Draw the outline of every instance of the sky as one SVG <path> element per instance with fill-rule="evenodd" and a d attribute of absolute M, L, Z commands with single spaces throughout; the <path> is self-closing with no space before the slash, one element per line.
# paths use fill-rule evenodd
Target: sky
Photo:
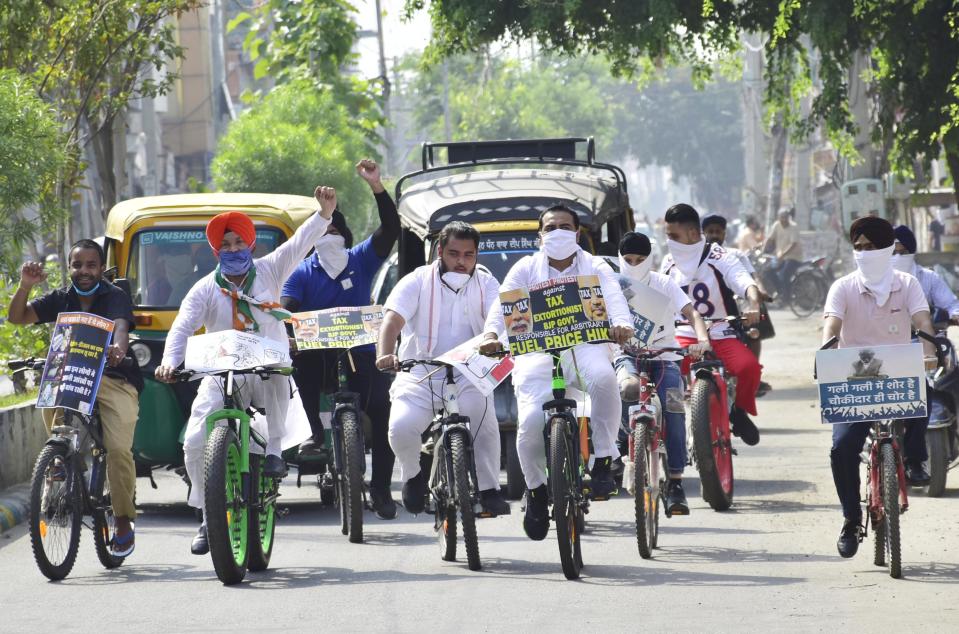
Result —
<path fill-rule="evenodd" d="M 402 19 L 404 0 L 381 0 L 381 7 L 383 14 L 384 49 L 388 68 L 392 68 L 392 58 L 398 58 L 411 51 L 424 49 L 430 35 L 430 23 L 427 9 L 420 10 L 409 23 Z M 371 78 L 379 75 L 378 44 L 375 36 L 360 38 L 357 47 L 360 54 L 359 71 L 364 78 Z M 353 4 L 357 9 L 357 19 L 361 30 L 376 31 L 376 13 L 374 0 L 354 0 Z"/>

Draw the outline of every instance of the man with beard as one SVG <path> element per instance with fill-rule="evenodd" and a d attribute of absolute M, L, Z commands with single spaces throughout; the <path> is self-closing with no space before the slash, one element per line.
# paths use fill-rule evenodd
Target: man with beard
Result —
<path fill-rule="evenodd" d="M 380 333 L 376 367 L 384 371 L 395 370 L 401 360 L 427 360 L 436 358 L 481 333 L 485 318 L 498 298 L 499 284 L 486 268 L 477 265 L 480 235 L 470 224 L 453 220 L 439 232 L 437 259 L 432 263 L 419 267 L 399 280 L 384 305 L 384 320 Z M 402 500 L 408 512 L 416 514 L 423 512 L 428 488 L 427 475 L 420 467 L 422 437 L 442 400 L 445 375 L 440 371 L 427 380 L 428 369 L 418 366 L 397 376 L 390 390 L 389 442 L 399 462 L 403 481 Z M 494 516 L 509 514 L 511 509 L 499 490 L 500 445 L 499 428 L 492 394 L 485 396 L 457 371 L 454 376 L 459 389 L 458 403 L 461 414 L 469 418 L 480 497 L 484 511 Z M 402 334 L 402 342 L 397 355 L 397 337 Z"/>
<path fill-rule="evenodd" d="M 143 382 L 138 365 L 128 353 L 129 333 L 135 326 L 131 300 L 126 293 L 103 278 L 105 259 L 102 247 L 92 240 L 80 240 L 71 247 L 68 260 L 71 282 L 69 287 L 55 290 L 27 303 L 27 298 L 33 286 L 43 282 L 47 276 L 41 264 L 29 261 L 22 266 L 20 284 L 11 301 L 8 311 L 8 322 L 19 325 L 55 322 L 60 312 L 87 312 L 114 321 L 113 340 L 107 351 L 107 366 L 97 394 L 104 446 L 107 451 L 107 476 L 110 483 L 111 499 L 116 525 L 116 532 L 110 548 L 114 557 L 126 557 L 134 551 L 135 490 L 136 474 L 132 451 L 133 438 L 138 416 L 138 392 L 143 389 Z M 58 410 L 44 409 L 42 413 L 49 432 L 63 414 Z M 121 365 L 125 357 L 129 361 Z"/>
<path fill-rule="evenodd" d="M 913 328 L 933 335 L 928 305 L 918 280 L 913 276 L 894 269 L 891 262 L 894 249 L 895 235 L 891 224 L 882 218 L 867 216 L 852 222 L 849 236 L 853 246 L 857 270 L 835 281 L 828 292 L 824 312 L 823 344 L 838 336 L 840 348 L 906 344 L 910 343 Z M 830 460 L 834 481 L 845 519 L 837 544 L 838 553 L 845 558 L 854 557 L 863 535 L 860 496 L 860 456 L 872 423 L 867 421 L 833 425 L 833 439 Z M 906 479 L 913 485 L 928 484 L 929 477 L 922 464 L 927 458 L 925 436 L 928 418 L 906 420 L 903 446 Z M 923 340 L 927 370 L 936 366 L 935 350 L 929 342 Z"/>
<path fill-rule="evenodd" d="M 300 263 L 283 287 L 281 301 L 284 308 L 294 312 L 369 305 L 374 277 L 389 255 L 400 233 L 400 220 L 394 202 L 382 184 L 379 167 L 374 161 L 365 158 L 356 165 L 357 174 L 368 183 L 377 203 L 380 225 L 369 237 L 356 245 L 342 213 L 336 209 L 326 233 L 315 243 L 315 253 Z M 375 347 L 371 344 L 352 349 L 353 366 L 346 367 L 349 390 L 359 394 L 359 406 L 371 421 L 372 473 L 370 479 L 370 498 L 374 512 L 380 519 L 395 519 L 396 506 L 390 491 L 394 455 L 389 445 L 387 433 L 390 414 L 390 378 L 375 369 Z M 302 351 L 294 357 L 295 377 L 314 436 L 300 445 L 299 454 L 306 456 L 318 454 L 325 438 L 320 413 L 320 394 L 335 392 L 338 386 L 337 350 Z"/>

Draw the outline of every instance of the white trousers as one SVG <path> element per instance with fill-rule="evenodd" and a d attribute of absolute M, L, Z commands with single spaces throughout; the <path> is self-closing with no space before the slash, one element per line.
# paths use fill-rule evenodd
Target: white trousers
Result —
<path fill-rule="evenodd" d="M 266 421 L 260 413 L 255 416 L 252 425 L 267 441 L 267 454 L 279 456 L 282 450 L 305 440 L 312 434 L 297 392 L 291 396 L 292 381 L 287 377 L 276 375 L 265 381 L 255 376 L 243 375 L 235 377 L 234 393 L 237 409 L 244 410 L 251 404 L 266 411 Z M 192 485 L 188 500 L 189 506 L 204 509 L 204 456 L 207 436 L 205 418 L 223 407 L 222 378 L 206 377 L 200 383 L 184 435 L 184 464 Z M 251 451 L 255 450 L 256 444 L 251 442 Z"/>
<path fill-rule="evenodd" d="M 389 425 L 389 442 L 400 466 L 402 481 L 407 481 L 419 473 L 422 436 L 437 412 L 442 406 L 442 390 L 444 379 L 433 378 L 418 384 L 415 376 L 402 372 L 396 378 L 391 389 L 391 409 Z M 498 489 L 501 451 L 498 421 L 496 417 L 493 396 L 485 397 L 465 379 L 457 379 L 459 413 L 469 418 L 479 490 Z"/>
<path fill-rule="evenodd" d="M 594 451 L 597 458 L 618 456 L 615 443 L 621 419 L 621 400 L 615 373 L 612 367 L 608 345 L 581 344 L 561 354 L 563 374 L 567 384 L 585 391 L 590 397 L 590 421 Z M 518 408 L 517 451 L 527 487 L 533 489 L 547 483 L 544 429 L 546 421 L 543 405 L 552 399 L 552 357 L 542 352 L 517 356 L 514 361 L 513 380 Z"/>

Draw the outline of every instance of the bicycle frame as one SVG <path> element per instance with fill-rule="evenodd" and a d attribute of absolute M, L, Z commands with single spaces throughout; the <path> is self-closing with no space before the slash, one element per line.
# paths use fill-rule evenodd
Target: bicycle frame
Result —
<path fill-rule="evenodd" d="M 435 444 L 433 450 L 433 460 L 430 477 L 430 482 L 434 481 L 439 466 L 438 451 L 441 442 L 444 450 L 444 457 L 443 466 L 446 470 L 446 482 L 450 483 L 452 479 L 450 475 L 454 473 L 452 453 L 451 436 L 453 431 L 462 431 L 468 440 L 466 444 L 468 456 L 469 474 L 472 484 L 473 497 L 472 502 L 475 513 L 480 514 L 482 510 L 477 497 L 478 489 L 478 480 L 475 469 L 474 451 L 469 418 L 460 414 L 458 404 L 459 386 L 455 383 L 452 366 L 446 365 L 445 370 L 445 377 L 442 396 L 443 406 L 439 419 L 431 425 L 430 432 L 439 443 Z"/>
<path fill-rule="evenodd" d="M 566 420 L 567 426 L 565 431 L 575 463 L 573 471 L 576 479 L 573 495 L 575 501 L 585 512 L 588 507 L 588 501 L 583 494 L 583 465 L 581 459 L 580 432 L 578 420 L 574 414 L 577 404 L 575 400 L 566 398 L 566 384 L 559 355 L 554 355 L 552 386 L 553 400 L 543 404 L 543 409 L 547 416 L 547 423 L 544 428 L 544 437 L 548 464 L 550 460 L 549 450 L 550 446 L 551 423 L 553 419 L 558 417 Z M 548 484 L 547 488 L 550 504 L 555 506 L 555 502 L 552 498 L 552 488 L 549 484 L 554 474 L 548 473 Z"/>
<path fill-rule="evenodd" d="M 78 482 L 67 482 L 67 488 L 72 491 L 74 486 L 80 486 L 80 498 L 83 504 L 82 513 L 90 516 L 94 511 L 101 510 L 101 500 L 93 498 L 89 492 L 97 490 L 100 479 L 104 476 L 106 467 L 106 451 L 103 446 L 102 436 L 94 421 L 95 417 L 83 415 L 64 408 L 63 413 L 64 419 L 63 424 L 54 426 L 52 430 L 53 436 L 46 441 L 46 445 L 60 446 L 64 449 L 63 460 L 73 464 L 74 469 L 67 471 L 71 474 L 82 475 L 88 468 L 85 458 L 84 446 L 88 437 L 94 442 L 91 451 L 90 479 L 79 477 Z M 74 417 L 80 418 L 80 427 L 73 423 Z"/>

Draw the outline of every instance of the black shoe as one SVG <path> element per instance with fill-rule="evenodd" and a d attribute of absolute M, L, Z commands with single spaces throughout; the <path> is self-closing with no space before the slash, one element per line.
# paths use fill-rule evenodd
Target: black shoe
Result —
<path fill-rule="evenodd" d="M 746 413 L 738 407 L 733 409 L 730 418 L 732 425 L 732 433 L 749 446 L 753 446 L 759 443 L 760 438 L 760 434 L 758 429 Z"/>
<path fill-rule="evenodd" d="M 298 456 L 311 457 L 322 455 L 324 452 L 324 447 L 322 442 L 317 442 L 314 438 L 310 438 L 299 445 L 298 452 Z"/>
<path fill-rule="evenodd" d="M 191 553 L 194 555 L 205 555 L 209 553 L 209 545 L 207 535 L 207 529 L 206 525 L 201 525 L 197 534 L 193 539 L 191 543 Z"/>
<path fill-rule="evenodd" d="M 282 457 L 274 455 L 268 455 L 265 461 L 263 471 L 264 476 L 275 478 L 284 478 L 288 472 L 287 465 L 285 461 Z"/>
<path fill-rule="evenodd" d="M 930 481 L 930 476 L 921 463 L 907 463 L 905 466 L 905 476 L 908 483 L 912 486 L 922 487 L 928 485 Z"/>
<path fill-rule="evenodd" d="M 525 533 L 531 540 L 540 541 L 546 538 L 549 528 L 549 513 L 547 489 L 546 485 L 541 485 L 533 490 L 526 490 L 526 504 L 523 525 Z"/>
<path fill-rule="evenodd" d="M 839 555 L 844 558 L 851 558 L 856 555 L 861 538 L 861 529 L 859 521 L 846 519 L 844 523 L 837 543 L 837 547 Z"/>
<path fill-rule="evenodd" d="M 404 506 L 408 512 L 415 515 L 423 512 L 427 493 L 427 484 L 422 469 L 418 474 L 405 483 L 402 490 L 402 498 Z"/>
<path fill-rule="evenodd" d="M 485 490 L 480 492 L 481 503 L 484 513 L 492 516 L 507 515 L 511 515 L 511 508 L 509 504 L 503 497 L 498 488 Z"/>
<path fill-rule="evenodd" d="M 370 496 L 372 509 L 377 517 L 384 520 L 391 520 L 396 518 L 397 510 L 396 504 L 392 497 L 391 492 L 389 487 L 371 486 L 370 487 Z"/>
<path fill-rule="evenodd" d="M 666 506 L 668 515 L 689 515 L 689 509 L 687 500 L 682 485 L 681 479 L 670 479 L 667 481 L 666 494 Z"/>
<path fill-rule="evenodd" d="M 764 381 L 760 381 L 759 384 L 756 395 L 757 397 L 761 397 L 765 396 L 768 392 L 772 390 L 772 388 L 770 384 Z"/>
<path fill-rule="evenodd" d="M 611 457 L 596 458 L 593 466 L 591 470 L 590 495 L 591 499 L 598 501 L 607 500 L 610 496 L 614 495 L 617 490 L 616 484 L 611 469 Z"/>

